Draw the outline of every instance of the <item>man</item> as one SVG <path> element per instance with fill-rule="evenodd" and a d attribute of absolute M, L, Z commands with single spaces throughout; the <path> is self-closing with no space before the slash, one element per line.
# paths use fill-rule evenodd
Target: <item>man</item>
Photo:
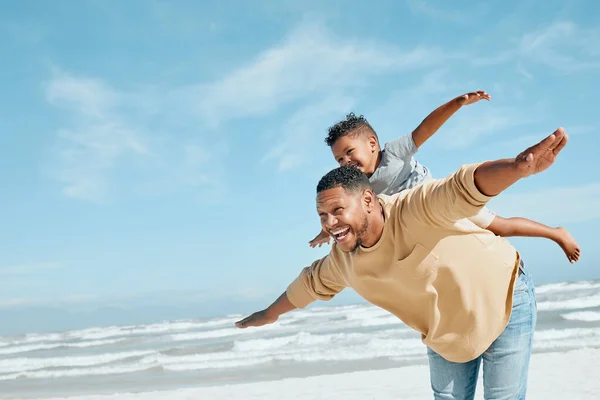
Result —
<path fill-rule="evenodd" d="M 236 323 L 239 329 L 273 323 L 283 313 L 306 306 L 317 299 L 328 300 L 348 286 L 367 300 L 387 310 L 421 334 L 429 356 L 431 384 L 436 399 L 473 399 L 479 368 L 483 362 L 484 376 L 484 397 L 491 399 L 524 399 L 536 316 L 533 284 L 517 252 L 505 239 L 477 226 L 467 219 L 478 213 L 489 200 L 522 178 L 545 171 L 568 142 L 564 130 L 560 129 L 514 158 L 463 166 L 455 173 L 443 180 L 429 182 L 392 196 L 375 196 L 366 176 L 353 166 L 346 166 L 335 169 L 324 176 L 317 186 L 317 207 L 322 227 L 335 241 L 329 254 L 302 270 L 301 274 L 272 305 Z"/>

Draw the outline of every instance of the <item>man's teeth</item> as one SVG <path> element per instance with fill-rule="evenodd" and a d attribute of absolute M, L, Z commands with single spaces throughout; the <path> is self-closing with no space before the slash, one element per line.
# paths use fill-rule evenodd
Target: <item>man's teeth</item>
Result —
<path fill-rule="evenodd" d="M 337 238 L 338 238 L 341 236 L 343 236 L 349 232 L 349 228 L 342 228 L 344 229 L 340 229 L 333 231 L 331 231 L 331 234 Z"/>

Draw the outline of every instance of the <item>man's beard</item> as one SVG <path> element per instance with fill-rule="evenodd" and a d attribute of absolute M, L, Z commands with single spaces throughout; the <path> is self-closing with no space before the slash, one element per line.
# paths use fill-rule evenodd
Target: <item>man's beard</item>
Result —
<path fill-rule="evenodd" d="M 352 252 L 353 252 L 359 248 L 362 244 L 362 240 L 368 231 L 369 225 L 368 219 L 366 215 L 365 215 L 356 233 L 357 240 L 356 241 L 355 245 L 351 251 Z"/>

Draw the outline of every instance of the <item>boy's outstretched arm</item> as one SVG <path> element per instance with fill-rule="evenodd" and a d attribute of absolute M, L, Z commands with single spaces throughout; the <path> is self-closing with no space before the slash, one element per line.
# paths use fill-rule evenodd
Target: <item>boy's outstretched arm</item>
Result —
<path fill-rule="evenodd" d="M 290 302 L 285 291 L 282 295 L 266 309 L 261 311 L 256 312 L 234 324 L 239 328 L 256 327 L 276 322 L 281 315 L 297 308 Z"/>
<path fill-rule="evenodd" d="M 434 134 L 438 131 L 441 126 L 455 113 L 463 106 L 475 103 L 483 99 L 491 100 L 490 95 L 483 91 L 476 91 L 459 96 L 442 105 L 429 114 L 412 133 L 413 140 L 417 148 L 418 148 Z"/>

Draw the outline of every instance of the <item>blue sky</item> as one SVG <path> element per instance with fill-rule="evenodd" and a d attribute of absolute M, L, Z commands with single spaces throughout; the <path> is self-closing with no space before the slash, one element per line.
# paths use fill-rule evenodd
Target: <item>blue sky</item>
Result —
<path fill-rule="evenodd" d="M 600 83 L 600 5 L 590 1 L 533 1 L 494 3 L 405 1 L 285 1 L 188 2 L 138 1 L 23 2 L 3 3 L 0 18 L 3 89 L 0 93 L 0 180 L 3 188 L 0 212 L 0 310 L 27 317 L 27 310 L 43 307 L 72 312 L 110 306 L 120 308 L 189 305 L 189 315 L 228 313 L 266 304 L 285 289 L 302 267 L 327 253 L 325 249 L 310 249 L 306 243 L 320 230 L 313 197 L 318 179 L 336 164 L 323 141 L 327 128 L 350 111 L 366 115 L 384 142 L 411 131 L 433 108 L 466 91 L 487 90 L 494 100 L 465 107 L 420 150 L 417 158 L 441 178 L 465 163 L 513 156 L 559 126 L 564 126 L 572 138 L 557 164 L 545 174 L 520 182 L 489 205 L 502 216 L 522 216 L 569 228 L 582 245 L 583 257 L 577 265 L 569 265 L 557 245 L 541 239 L 513 239 L 538 283 L 600 278 L 598 238 L 599 204 L 597 94 Z"/>

